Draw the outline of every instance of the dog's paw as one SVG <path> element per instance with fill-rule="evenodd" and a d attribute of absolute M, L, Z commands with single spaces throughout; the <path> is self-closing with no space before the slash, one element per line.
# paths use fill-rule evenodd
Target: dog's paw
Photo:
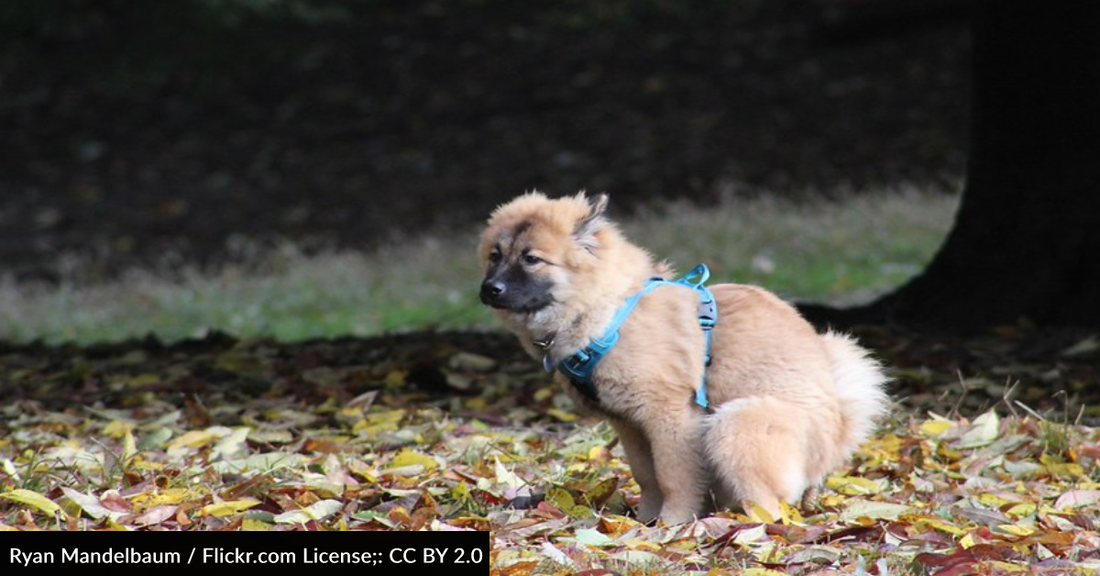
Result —
<path fill-rule="evenodd" d="M 660 515 L 661 511 L 660 502 L 654 503 L 652 499 L 643 498 L 637 509 L 636 519 L 643 524 L 652 525 Z"/>

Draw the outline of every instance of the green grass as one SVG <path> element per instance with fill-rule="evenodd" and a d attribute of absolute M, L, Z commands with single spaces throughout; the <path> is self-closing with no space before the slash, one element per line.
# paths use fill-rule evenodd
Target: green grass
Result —
<path fill-rule="evenodd" d="M 369 253 L 342 251 L 307 257 L 289 246 L 274 250 L 249 265 L 230 264 L 213 271 L 186 270 L 169 275 L 139 270 L 113 281 L 90 284 L 65 280 L 58 286 L 24 285 L 8 279 L 0 281 L 0 340 L 90 343 L 154 334 L 163 339 L 176 340 L 218 330 L 241 336 L 268 336 L 288 340 L 438 327 L 453 328 L 495 324 L 475 298 L 480 277 L 474 255 L 477 229 L 457 233 L 416 238 Z M 711 266 L 713 281 L 734 281 L 761 284 L 789 298 L 848 303 L 869 298 L 905 281 L 930 259 L 950 225 L 957 199 L 943 194 L 901 189 L 882 194 L 860 195 L 833 202 L 801 203 L 771 199 L 730 199 L 715 207 L 700 208 L 683 202 L 654 206 L 620 222 L 630 238 L 684 271 L 704 260 Z"/>
<path fill-rule="evenodd" d="M 702 261 L 708 263 L 716 280 L 759 284 L 791 299 L 848 304 L 870 299 L 914 276 L 929 261 L 950 228 L 958 197 L 926 192 L 907 187 L 880 194 L 855 195 L 837 201 L 800 203 L 766 197 L 752 200 L 727 200 L 717 209 L 701 209 L 682 204 L 663 205 L 622 226 L 631 238 L 639 239 L 652 253 L 673 263 L 678 270 L 685 271 Z"/>

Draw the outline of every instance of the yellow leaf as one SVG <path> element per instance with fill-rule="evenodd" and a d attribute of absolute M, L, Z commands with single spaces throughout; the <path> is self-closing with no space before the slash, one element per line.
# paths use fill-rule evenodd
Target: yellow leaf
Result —
<path fill-rule="evenodd" d="M 553 397 L 558 390 L 558 386 L 554 386 L 542 387 L 535 392 L 533 399 L 537 402 L 542 402 L 548 400 Z"/>
<path fill-rule="evenodd" d="M 488 399 L 483 397 L 476 397 L 465 400 L 464 404 L 467 409 L 472 410 L 481 410 L 486 408 L 490 405 Z"/>
<path fill-rule="evenodd" d="M 163 470 L 167 467 L 166 463 L 146 460 L 140 453 L 135 455 L 129 466 L 130 471 L 131 470 L 142 472 L 157 472 Z"/>
<path fill-rule="evenodd" d="M 589 449 L 587 457 L 588 461 L 602 461 L 607 459 L 610 455 L 608 449 L 602 445 L 598 445 Z"/>
<path fill-rule="evenodd" d="M 396 369 L 390 371 L 385 377 L 383 382 L 387 388 L 397 388 L 404 387 L 407 383 L 408 370 Z"/>
<path fill-rule="evenodd" d="M 406 416 L 406 411 L 402 409 L 395 409 L 368 413 L 362 420 L 357 421 L 353 427 L 353 431 L 373 435 L 382 432 L 396 430 L 402 420 Z"/>
<path fill-rule="evenodd" d="M 832 476 L 826 480 L 826 487 L 837 492 L 847 495 L 868 495 L 880 493 L 887 487 L 888 483 L 884 480 L 873 480 L 861 477 L 853 476 Z"/>
<path fill-rule="evenodd" d="M 972 533 L 967 533 L 966 535 L 959 539 L 958 544 L 963 549 L 968 549 L 976 544 Z"/>
<path fill-rule="evenodd" d="M 964 455 L 942 443 L 937 446 L 936 453 L 941 459 L 951 462 L 956 462 L 962 459 Z M 959 479 L 965 479 L 965 476 L 964 476 Z"/>
<path fill-rule="evenodd" d="M 273 525 L 269 523 L 249 518 L 243 518 L 241 526 L 242 531 L 272 531 Z"/>
<path fill-rule="evenodd" d="M 606 504 L 616 491 L 618 487 L 618 481 L 615 477 L 610 477 L 593 484 L 587 487 L 582 495 L 586 503 L 593 508 L 599 508 Z"/>
<path fill-rule="evenodd" d="M 918 526 L 927 526 L 933 529 L 956 536 L 962 536 L 966 534 L 966 531 L 939 518 L 931 516 L 920 516 L 911 522 Z M 903 516 L 902 521 L 912 517 L 910 516 Z"/>
<path fill-rule="evenodd" d="M 876 465 L 885 462 L 895 462 L 900 460 L 901 439 L 893 433 L 889 433 L 880 437 L 871 439 L 862 447 L 861 452 L 871 457 Z"/>
<path fill-rule="evenodd" d="M 1024 502 L 1014 505 L 1004 512 L 1006 515 L 1013 518 L 1019 518 L 1035 514 L 1037 510 L 1037 505 L 1033 502 Z"/>
<path fill-rule="evenodd" d="M 1000 570 L 992 572 L 990 573 L 1013 572 L 1030 572 L 1031 568 L 1027 565 L 1013 564 L 1009 562 L 998 560 L 990 560 L 982 563 L 987 566 L 999 568 Z"/>
<path fill-rule="evenodd" d="M 134 422 L 119 420 L 113 420 L 104 427 L 102 432 L 105 435 L 112 438 L 121 438 L 127 433 L 132 431 L 135 426 Z"/>
<path fill-rule="evenodd" d="M 219 517 L 227 516 L 238 513 L 260 504 L 259 500 L 251 498 L 246 498 L 241 500 L 231 501 L 224 501 L 218 502 L 202 507 L 201 511 L 203 515 Z"/>
<path fill-rule="evenodd" d="M 786 525 L 801 525 L 805 522 L 799 510 L 786 502 L 780 502 L 780 521 Z"/>
<path fill-rule="evenodd" d="M 356 465 L 348 467 L 349 472 L 362 479 L 361 484 L 364 485 L 375 485 L 379 483 L 378 476 L 381 472 L 374 468 L 368 467 L 364 464 L 360 463 L 356 463 Z"/>
<path fill-rule="evenodd" d="M 335 417 L 339 419 L 342 423 L 353 424 L 364 418 L 363 410 L 359 407 L 345 407 L 337 410 Z"/>
<path fill-rule="evenodd" d="M 204 430 L 195 430 L 189 431 L 177 437 L 167 444 L 166 449 L 171 450 L 182 448 L 198 448 L 206 445 L 228 434 L 231 430 L 225 427 L 212 427 Z"/>
<path fill-rule="evenodd" d="M 128 526 L 119 524 L 113 519 L 108 518 L 106 524 L 107 528 L 111 531 L 120 531 L 129 532 L 134 529 Z"/>
<path fill-rule="evenodd" d="M 932 437 L 938 436 L 942 434 L 952 427 L 956 426 L 956 423 L 948 420 L 940 419 L 931 419 L 922 423 L 920 427 L 920 433 L 925 436 Z"/>
<path fill-rule="evenodd" d="M 32 507 L 46 514 L 52 515 L 61 511 L 60 506 L 48 498 L 36 492 L 25 489 L 16 489 L 6 492 L 0 493 L 0 497 L 9 500 Z"/>
<path fill-rule="evenodd" d="M 136 495 L 130 500 L 134 505 L 142 509 L 162 505 L 174 505 L 189 500 L 200 498 L 204 495 L 203 493 L 183 488 L 166 488 L 155 492 L 148 492 Z"/>
<path fill-rule="evenodd" d="M 404 450 L 395 456 L 390 462 L 390 468 L 402 468 L 410 466 L 421 466 L 425 470 L 430 471 L 436 469 L 439 465 L 437 461 L 432 457 L 421 453 L 410 450 Z"/>
<path fill-rule="evenodd" d="M 1007 504 L 1012 504 L 1016 502 L 1015 500 L 1009 500 L 994 494 L 988 493 L 983 493 L 978 496 L 978 501 L 983 505 L 992 508 L 999 508 Z"/>
<path fill-rule="evenodd" d="M 131 430 L 126 430 L 123 435 L 121 460 L 126 461 L 130 460 L 138 453 L 135 440 Z"/>
<path fill-rule="evenodd" d="M 1059 476 L 1081 477 L 1086 475 L 1082 465 L 1075 463 L 1051 463 L 1046 466 L 1049 473 L 1053 476 Z"/>
<path fill-rule="evenodd" d="M 998 524 L 997 530 L 1018 536 L 1029 536 L 1037 532 L 1033 527 L 1025 527 L 1025 525 L 1019 524 Z"/>
<path fill-rule="evenodd" d="M 551 408 L 546 411 L 548 415 L 552 416 L 562 422 L 571 422 L 576 421 L 578 417 L 576 414 L 566 411 L 554 408 Z"/>
<path fill-rule="evenodd" d="M 1013 535 L 1025 537 L 1035 533 L 1037 531 L 1033 528 L 1016 524 L 1000 524 L 997 528 L 1002 531 Z"/>
<path fill-rule="evenodd" d="M 563 512 L 574 518 L 588 518 L 593 516 L 593 511 L 586 506 L 578 505 L 572 495 L 567 491 L 558 487 L 553 487 L 548 489 L 545 495 L 545 500 L 554 505 Z"/>
<path fill-rule="evenodd" d="M 757 503 L 753 502 L 747 502 L 745 512 L 752 522 L 773 523 L 776 521 L 769 512 Z"/>

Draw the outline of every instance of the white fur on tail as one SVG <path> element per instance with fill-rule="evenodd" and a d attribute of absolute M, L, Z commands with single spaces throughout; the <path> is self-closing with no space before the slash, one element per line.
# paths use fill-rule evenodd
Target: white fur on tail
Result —
<path fill-rule="evenodd" d="M 878 418 L 886 412 L 888 399 L 883 388 L 888 379 L 885 375 L 880 364 L 869 356 L 868 351 L 860 346 L 850 336 L 829 331 L 820 335 L 832 360 L 832 375 L 839 396 L 843 419 L 842 446 L 845 454 L 851 454 L 871 436 Z"/>

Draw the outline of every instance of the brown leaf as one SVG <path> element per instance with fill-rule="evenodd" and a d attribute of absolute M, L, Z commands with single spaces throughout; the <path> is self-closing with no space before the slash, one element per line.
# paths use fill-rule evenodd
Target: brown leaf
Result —
<path fill-rule="evenodd" d="M 178 506 L 174 505 L 163 505 L 161 506 L 155 506 L 145 511 L 145 513 L 132 519 L 132 523 L 139 526 L 148 526 L 160 524 L 177 515 Z"/>
<path fill-rule="evenodd" d="M 1100 490 L 1092 489 L 1088 490 L 1070 490 L 1064 493 L 1055 500 L 1053 507 L 1062 510 L 1069 508 L 1075 508 L 1089 506 L 1100 502 Z"/>

